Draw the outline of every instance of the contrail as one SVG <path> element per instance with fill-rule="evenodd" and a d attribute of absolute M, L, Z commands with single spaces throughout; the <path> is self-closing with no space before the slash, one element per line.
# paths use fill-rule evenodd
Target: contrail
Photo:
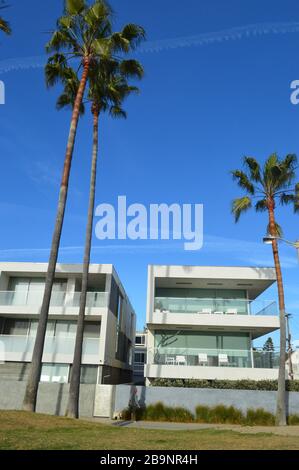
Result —
<path fill-rule="evenodd" d="M 244 39 L 273 34 L 286 34 L 299 32 L 299 22 L 290 22 L 286 23 L 271 23 L 255 24 L 239 27 L 232 28 L 216 32 L 205 33 L 197 35 L 184 37 L 145 42 L 136 52 L 139 54 L 148 53 L 159 53 L 167 50 L 190 47 L 196 47 Z M 19 70 L 23 70 L 35 68 L 42 68 L 46 64 L 47 56 L 36 56 L 32 57 L 7 59 L 0 62 L 0 75 L 12 71 Z"/>

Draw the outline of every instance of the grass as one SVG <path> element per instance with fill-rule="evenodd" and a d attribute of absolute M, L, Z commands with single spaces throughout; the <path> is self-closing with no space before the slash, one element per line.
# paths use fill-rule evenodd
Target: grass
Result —
<path fill-rule="evenodd" d="M 176 430 L 138 429 L 99 424 L 94 422 L 72 420 L 67 418 L 13 411 L 0 411 L 0 449 L 7 449 L 26 450 L 30 449 L 41 450 L 149 450 L 168 450 L 172 449 L 181 450 L 186 450 L 255 449 L 275 450 L 282 449 L 299 449 L 299 442 L 298 435 L 291 436 L 277 435 L 266 432 L 251 433 L 212 429 L 194 430 Z"/>

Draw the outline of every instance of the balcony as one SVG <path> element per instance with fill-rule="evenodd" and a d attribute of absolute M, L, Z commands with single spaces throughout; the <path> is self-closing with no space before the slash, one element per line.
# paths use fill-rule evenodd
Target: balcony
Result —
<path fill-rule="evenodd" d="M 43 297 L 43 290 L 25 290 L 21 291 L 0 291 L 0 310 L 2 307 L 15 308 L 29 307 L 37 310 L 41 306 Z M 50 307 L 55 308 L 79 308 L 81 292 L 67 292 L 53 291 L 51 298 Z M 105 308 L 108 306 L 109 294 L 108 292 L 87 292 L 86 305 L 87 309 L 96 308 Z"/>
<path fill-rule="evenodd" d="M 214 315 L 258 315 L 277 316 L 278 313 L 276 301 L 258 300 L 236 299 L 206 298 L 190 298 L 168 297 L 155 297 L 154 307 L 155 313 L 159 312 L 166 313 L 193 314 Z"/>
<path fill-rule="evenodd" d="M 149 363 L 157 365 L 179 366 L 216 367 L 260 368 L 272 369 L 279 367 L 279 352 L 275 351 L 252 350 L 222 349 L 202 349 L 198 348 L 194 349 L 174 348 L 160 348 L 148 352 Z"/>
<path fill-rule="evenodd" d="M 1 354 L 0 361 L 15 361 L 30 362 L 32 358 L 32 354 L 34 346 L 35 338 L 34 336 L 11 335 L 0 335 L 0 350 Z M 46 336 L 43 355 L 43 362 L 72 363 L 75 344 L 75 337 L 65 336 Z M 84 338 L 83 343 L 82 363 L 95 364 L 99 363 L 100 342 L 99 338 Z"/>

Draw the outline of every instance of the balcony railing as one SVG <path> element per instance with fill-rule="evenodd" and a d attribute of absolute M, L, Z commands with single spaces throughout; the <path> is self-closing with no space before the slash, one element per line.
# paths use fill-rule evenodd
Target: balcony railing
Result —
<path fill-rule="evenodd" d="M 275 301 L 238 299 L 202 298 L 189 298 L 167 297 L 156 297 L 155 299 L 154 306 L 155 312 L 197 314 L 214 314 L 237 315 L 277 315 L 277 305 Z"/>
<path fill-rule="evenodd" d="M 0 306 L 33 306 L 37 307 L 41 305 L 43 297 L 43 290 L 29 291 L 31 290 L 25 290 L 21 291 L 0 291 Z M 58 292 L 53 291 L 52 293 L 50 307 L 79 307 L 80 299 L 80 292 Z M 91 308 L 98 308 L 107 307 L 109 296 L 107 292 L 87 292 L 86 307 Z"/>
<path fill-rule="evenodd" d="M 225 349 L 205 349 L 195 348 L 197 349 L 171 348 L 166 347 L 148 351 L 148 364 L 176 366 L 197 366 L 220 367 L 263 368 L 279 368 L 279 352 L 275 351 Z"/>
<path fill-rule="evenodd" d="M 5 361 L 8 354 L 20 355 L 20 360 L 25 359 L 26 356 L 32 354 L 35 341 L 35 336 L 11 335 L 0 335 L 1 353 L 5 357 L 0 359 Z M 48 354 L 54 357 L 58 355 L 69 356 L 72 360 L 75 346 L 75 337 L 65 336 L 45 336 L 44 354 Z M 100 342 L 99 338 L 84 338 L 83 343 L 83 356 L 91 356 L 96 359 L 99 354 Z"/>

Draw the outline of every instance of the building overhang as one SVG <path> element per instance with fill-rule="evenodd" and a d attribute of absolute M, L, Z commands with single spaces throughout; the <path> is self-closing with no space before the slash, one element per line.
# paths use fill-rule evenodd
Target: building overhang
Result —
<path fill-rule="evenodd" d="M 253 300 L 257 297 L 273 284 L 276 280 L 275 269 L 266 267 L 244 267 L 212 266 L 156 266 L 149 266 L 149 275 L 153 277 L 155 281 L 155 288 L 179 288 L 226 289 L 247 290 L 249 298 Z"/>
<path fill-rule="evenodd" d="M 262 316 L 240 315 L 216 315 L 184 314 L 178 314 L 161 312 L 159 313 L 154 312 L 150 323 L 148 323 L 148 328 L 151 330 L 162 330 L 199 331 L 220 332 L 237 332 L 250 333 L 254 339 L 277 330 L 279 329 L 279 320 L 278 316 Z"/>

